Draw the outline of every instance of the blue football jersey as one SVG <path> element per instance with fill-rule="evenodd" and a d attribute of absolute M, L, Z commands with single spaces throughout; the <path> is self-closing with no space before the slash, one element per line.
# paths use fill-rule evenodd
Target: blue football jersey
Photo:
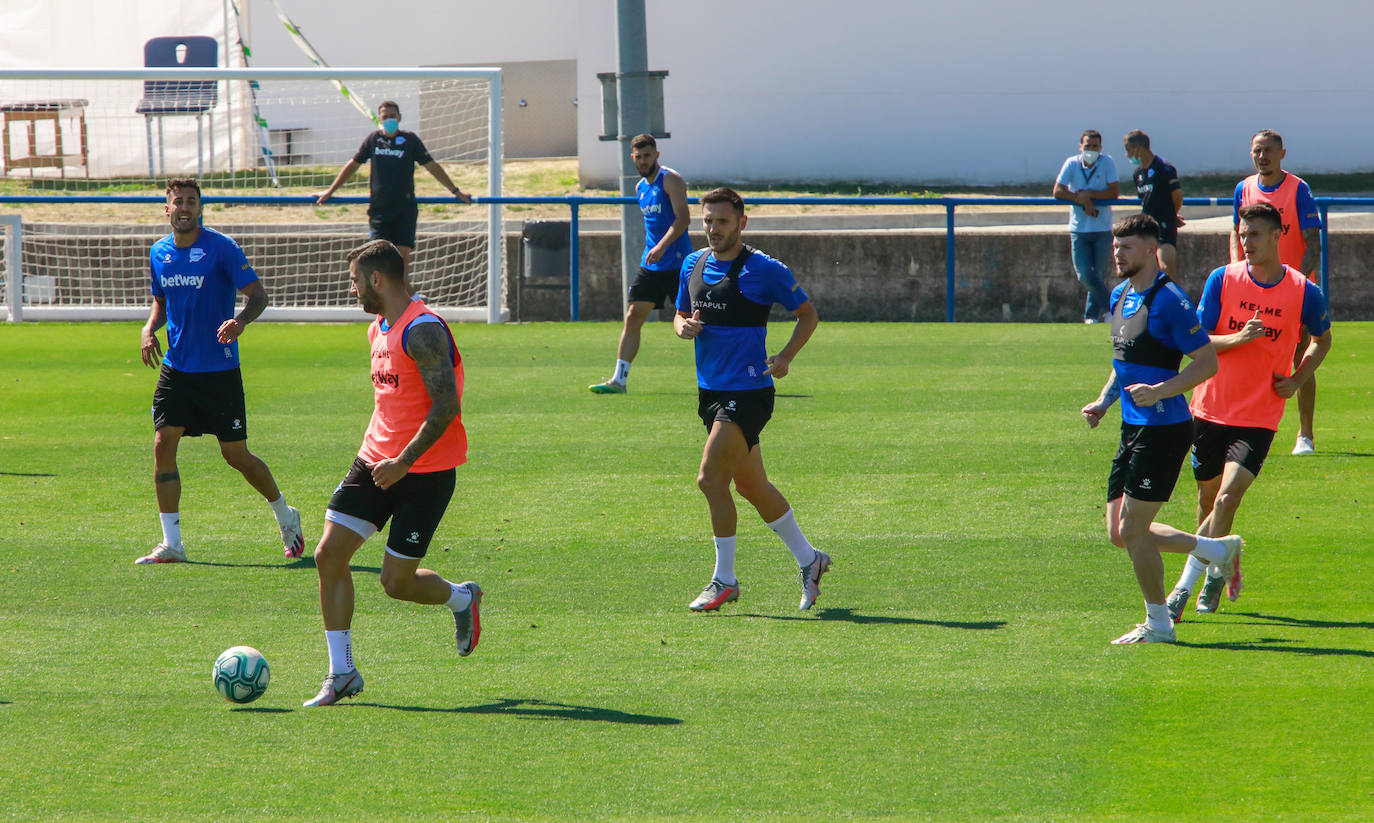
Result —
<path fill-rule="evenodd" d="M 237 341 L 224 345 L 216 340 L 219 327 L 234 316 L 238 291 L 259 279 L 234 239 L 209 228 L 202 228 L 190 248 L 178 248 L 171 233 L 154 243 L 150 252 L 151 294 L 165 299 L 167 347 L 163 361 L 172 368 L 185 372 L 210 372 L 230 370 L 239 366 Z"/>

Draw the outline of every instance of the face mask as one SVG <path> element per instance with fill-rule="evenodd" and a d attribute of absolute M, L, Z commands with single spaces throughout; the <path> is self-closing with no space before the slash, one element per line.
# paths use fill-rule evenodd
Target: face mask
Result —
<path fill-rule="evenodd" d="M 1100 152 L 1091 150 L 1084 150 L 1081 154 L 1082 162 L 1086 165 L 1093 165 L 1098 159 L 1100 155 Z"/>
<path fill-rule="evenodd" d="M 1142 162 L 1141 158 L 1138 156 L 1132 156 L 1128 158 L 1132 166 L 1138 167 L 1141 166 Z"/>
<path fill-rule="evenodd" d="M 382 127 L 385 134 L 390 135 L 394 134 L 398 131 L 399 125 L 399 118 L 385 118 L 382 122 Z"/>

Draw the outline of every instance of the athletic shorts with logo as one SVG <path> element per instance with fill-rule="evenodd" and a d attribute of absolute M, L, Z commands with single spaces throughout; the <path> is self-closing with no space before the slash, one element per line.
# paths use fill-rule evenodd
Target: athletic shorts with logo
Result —
<path fill-rule="evenodd" d="M 699 416 L 709 433 L 715 421 L 726 421 L 734 423 L 743 431 L 748 448 L 751 449 L 759 443 L 759 436 L 773 413 L 775 396 L 775 390 L 772 386 L 761 389 L 722 391 L 699 388 Z"/>
<path fill-rule="evenodd" d="M 1231 426 L 1195 417 L 1193 430 L 1192 463 L 1194 478 L 1199 481 L 1211 480 L 1222 474 L 1226 462 L 1237 463 L 1254 475 L 1258 475 L 1266 459 L 1276 432 L 1266 428 Z"/>
<path fill-rule="evenodd" d="M 1164 502 L 1169 499 L 1192 443 L 1192 420 L 1160 425 L 1122 424 L 1120 447 L 1112 463 L 1108 481 L 1107 501 L 1116 500 L 1124 494 L 1141 501 Z"/>
<path fill-rule="evenodd" d="M 185 427 L 184 436 L 195 437 L 212 433 L 221 442 L 243 441 L 247 439 L 246 409 L 240 368 L 211 372 L 181 372 L 163 363 L 153 397 L 152 417 L 155 430 L 167 427 Z"/>
<path fill-rule="evenodd" d="M 406 212 L 385 212 L 374 214 L 369 210 L 370 239 L 384 239 L 396 245 L 414 249 L 416 242 L 418 209 L 412 209 Z"/>
<path fill-rule="evenodd" d="M 435 472 L 411 472 L 384 491 L 373 480 L 369 466 L 360 458 L 355 458 L 345 478 L 335 491 L 328 505 L 328 510 L 369 522 L 380 532 L 390 518 L 391 524 L 386 546 L 390 552 L 416 559 L 424 557 L 455 489 L 456 469 L 448 469 Z"/>
<path fill-rule="evenodd" d="M 681 281 L 680 271 L 674 270 L 656 271 L 641 267 L 629 289 L 628 298 L 631 302 L 651 302 L 656 310 L 668 305 L 675 305 Z"/>

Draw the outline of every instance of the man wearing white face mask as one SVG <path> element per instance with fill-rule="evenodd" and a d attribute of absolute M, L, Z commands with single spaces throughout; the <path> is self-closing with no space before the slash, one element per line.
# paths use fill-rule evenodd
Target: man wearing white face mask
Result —
<path fill-rule="evenodd" d="M 417 134 L 399 129 L 401 114 L 397 102 L 386 100 L 377 107 L 381 128 L 366 137 L 354 157 L 341 170 L 329 188 L 318 197 L 317 203 L 324 204 L 356 171 L 363 163 L 371 161 L 369 215 L 370 239 L 385 239 L 397 246 L 407 267 L 415 244 L 418 209 L 415 199 L 414 180 L 415 164 L 421 165 L 447 190 L 463 203 L 471 203 L 471 197 L 461 191 L 437 162 L 433 160 Z"/>
<path fill-rule="evenodd" d="M 1069 225 L 1072 261 L 1076 275 L 1088 291 L 1084 314 L 1084 323 L 1098 323 L 1104 320 L 1108 311 L 1106 277 L 1112 270 L 1112 228 L 1111 207 L 1093 202 L 1115 200 L 1119 194 L 1119 179 L 1112 157 L 1101 153 L 1102 141 L 1100 132 L 1086 129 L 1080 138 L 1080 153 L 1066 159 L 1057 177 L 1052 193 L 1054 197 L 1072 203 Z"/>

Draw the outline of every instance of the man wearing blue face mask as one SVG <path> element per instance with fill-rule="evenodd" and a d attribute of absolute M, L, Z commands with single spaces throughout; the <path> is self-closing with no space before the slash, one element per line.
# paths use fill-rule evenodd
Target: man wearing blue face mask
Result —
<path fill-rule="evenodd" d="M 1103 323 L 1108 312 L 1106 278 L 1112 270 L 1112 222 L 1110 205 L 1097 205 L 1094 201 L 1115 200 L 1119 194 L 1119 179 L 1112 157 L 1101 153 L 1102 141 L 1100 132 L 1086 129 L 1080 138 L 1080 153 L 1066 159 L 1057 177 L 1052 193 L 1054 197 L 1072 203 L 1069 225 L 1072 261 L 1076 275 L 1088 291 L 1084 314 L 1084 323 Z"/>
<path fill-rule="evenodd" d="M 1133 168 L 1133 178 L 1141 204 L 1142 213 L 1150 215 L 1160 225 L 1159 261 L 1161 269 L 1170 276 L 1176 275 L 1178 230 L 1185 222 L 1180 214 L 1184 197 L 1176 168 L 1151 151 L 1149 135 L 1138 129 L 1127 133 L 1123 139 L 1125 152 Z"/>
<path fill-rule="evenodd" d="M 363 163 L 371 162 L 369 215 L 370 239 L 385 239 L 397 246 L 407 267 L 415 244 L 418 207 L 415 201 L 414 172 L 416 164 L 423 166 L 441 185 L 463 203 L 471 203 L 471 197 L 461 191 L 437 162 L 433 160 L 417 134 L 399 129 L 401 115 L 397 102 L 386 100 L 377 107 L 382 128 L 368 135 L 353 158 L 341 170 L 329 188 L 318 197 L 317 204 L 324 204 L 356 171 Z"/>

